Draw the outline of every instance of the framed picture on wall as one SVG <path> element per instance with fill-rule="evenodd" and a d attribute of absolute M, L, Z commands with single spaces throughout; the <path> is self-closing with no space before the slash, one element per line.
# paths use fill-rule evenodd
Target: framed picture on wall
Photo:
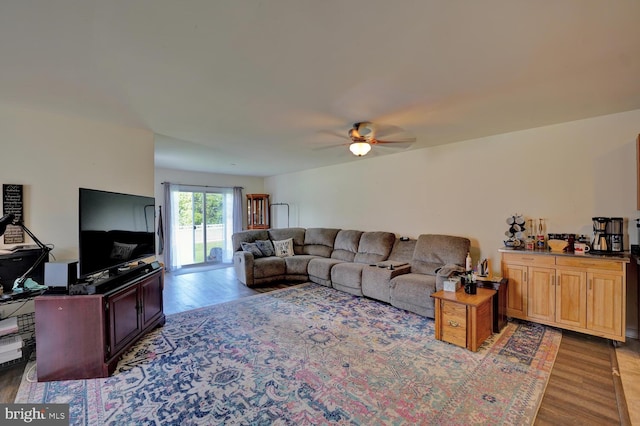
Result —
<path fill-rule="evenodd" d="M 3 184 L 3 214 L 13 214 L 16 221 L 21 221 L 23 216 L 23 185 L 11 184 Z M 10 225 L 7 228 L 4 234 L 4 244 L 13 244 L 24 243 L 25 239 L 22 227 Z"/>

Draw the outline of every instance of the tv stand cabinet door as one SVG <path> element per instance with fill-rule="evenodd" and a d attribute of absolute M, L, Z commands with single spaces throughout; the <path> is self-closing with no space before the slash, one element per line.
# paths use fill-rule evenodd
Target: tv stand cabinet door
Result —
<path fill-rule="evenodd" d="M 157 273 L 147 278 L 140 283 L 142 298 L 142 329 L 155 326 L 161 316 L 162 320 L 158 322 L 164 325 L 163 300 L 163 278 L 161 273 Z"/>
<path fill-rule="evenodd" d="M 133 285 L 107 297 L 107 304 L 109 324 L 109 350 L 107 353 L 107 359 L 117 353 L 140 334 L 141 328 L 140 318 L 138 314 L 140 307 L 139 285 Z"/>
<path fill-rule="evenodd" d="M 37 375 L 38 381 L 71 380 L 105 377 L 109 374 L 104 368 L 105 347 L 106 343 L 103 299 L 101 295 L 49 296 L 43 295 L 35 298 L 35 318 L 36 340 Z"/>

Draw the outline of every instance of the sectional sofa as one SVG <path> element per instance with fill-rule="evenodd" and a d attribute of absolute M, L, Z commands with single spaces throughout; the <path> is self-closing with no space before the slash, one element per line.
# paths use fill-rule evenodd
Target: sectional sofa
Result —
<path fill-rule="evenodd" d="M 309 281 L 343 291 L 358 296 L 366 296 L 427 317 L 435 318 L 434 300 L 429 296 L 434 292 L 442 289 L 444 280 L 456 272 L 462 272 L 471 242 L 466 238 L 454 236 L 429 234 L 420 235 L 417 239 L 397 238 L 392 232 L 369 232 L 328 228 L 295 228 L 242 231 L 232 235 L 234 252 L 233 261 L 238 280 L 249 287 L 280 281 L 304 282 Z"/>

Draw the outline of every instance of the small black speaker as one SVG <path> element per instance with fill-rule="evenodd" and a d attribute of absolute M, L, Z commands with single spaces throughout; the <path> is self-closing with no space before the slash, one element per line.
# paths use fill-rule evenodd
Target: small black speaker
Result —
<path fill-rule="evenodd" d="M 75 284 L 77 280 L 78 261 L 72 260 L 67 261 L 46 262 L 45 264 L 44 284 L 51 288 L 63 288 L 67 289 L 70 285 Z"/>

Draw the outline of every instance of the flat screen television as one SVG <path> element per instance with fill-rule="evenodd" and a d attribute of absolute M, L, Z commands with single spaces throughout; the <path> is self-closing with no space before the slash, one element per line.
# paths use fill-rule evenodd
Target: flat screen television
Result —
<path fill-rule="evenodd" d="M 108 270 L 113 276 L 126 265 L 140 260 L 155 255 L 155 198 L 153 197 L 104 191 L 84 188 L 79 188 L 79 278 L 84 279 Z"/>

